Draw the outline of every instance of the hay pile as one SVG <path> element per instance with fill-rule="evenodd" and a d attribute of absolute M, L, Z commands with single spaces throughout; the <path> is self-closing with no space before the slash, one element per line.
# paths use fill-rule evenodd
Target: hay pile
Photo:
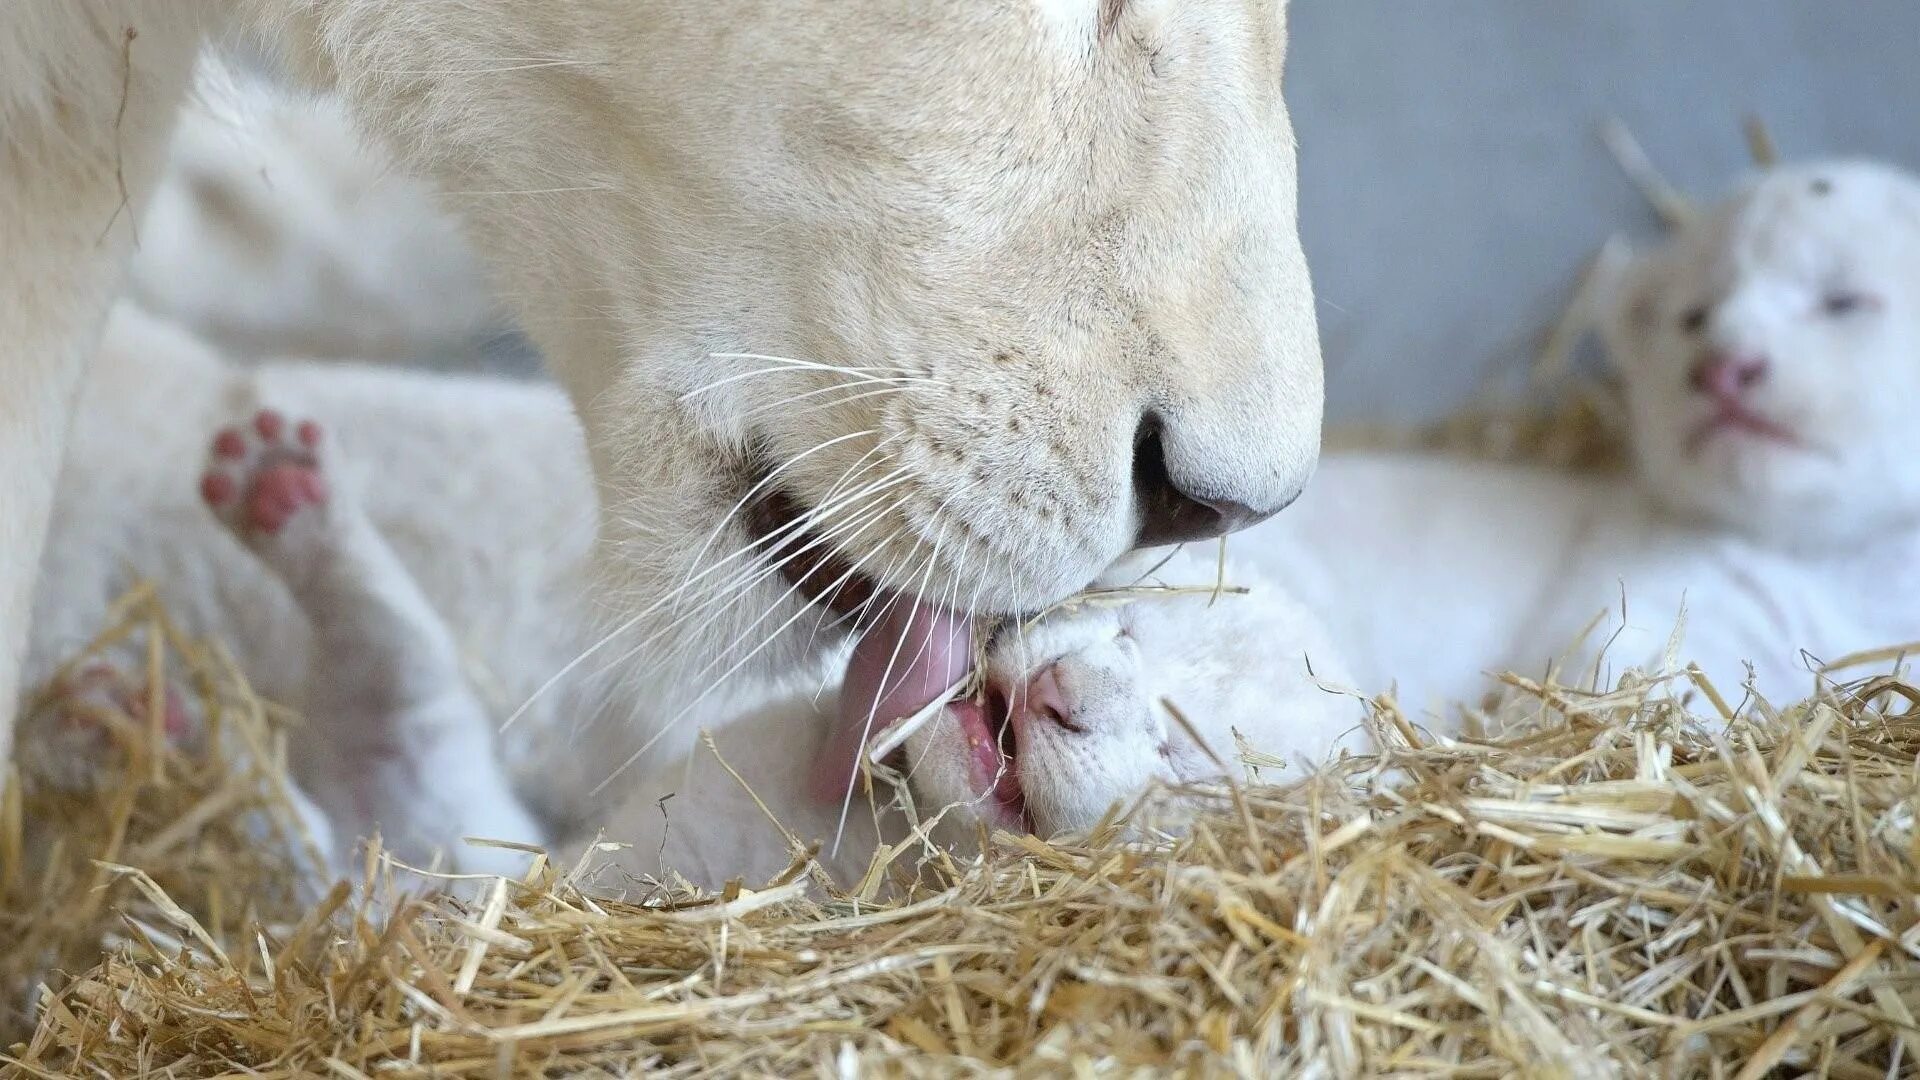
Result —
<path fill-rule="evenodd" d="M 1418 735 L 1386 700 L 1376 710 L 1388 752 L 1297 783 L 1188 791 L 1204 808 L 1183 839 L 1153 833 L 1171 794 L 1159 792 L 1095 835 L 1066 842 L 996 835 L 983 858 L 927 861 L 916 885 L 889 899 L 828 892 L 800 865 L 776 881 L 715 896 L 599 879 L 588 866 L 539 865 L 526 881 L 487 883 L 473 900 L 415 899 L 384 918 L 337 893 L 297 925 L 249 925 L 229 892 L 218 915 L 166 923 L 125 890 L 101 902 L 128 911 L 102 962 L 47 998 L 32 1038 L 12 1050 L 7 1076 L 612 1076 L 634 1072 L 877 1075 L 1193 1073 L 1281 1074 L 1762 1076 L 1775 1066 L 1860 1078 L 1910 1074 L 1920 1030 L 1920 838 L 1915 832 L 1920 691 L 1890 677 L 1839 688 L 1798 709 L 1732 708 L 1698 676 L 1642 680 L 1603 693 L 1512 678 L 1497 737 L 1441 744 Z M 191 889 L 189 866 L 154 878 Z"/>

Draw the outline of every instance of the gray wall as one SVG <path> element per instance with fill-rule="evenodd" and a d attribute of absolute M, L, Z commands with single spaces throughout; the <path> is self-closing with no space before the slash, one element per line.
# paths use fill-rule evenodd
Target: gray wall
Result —
<path fill-rule="evenodd" d="M 1617 113 L 1635 131 L 1656 163 L 1683 188 L 1706 195 L 1723 190 L 1748 163 L 1739 121 L 1748 112 L 1764 116 L 1786 157 L 1868 154 L 1920 168 L 1920 0 L 1294 0 L 1289 95 L 1302 147 L 1302 226 L 1320 295 L 1331 413 L 1335 419 L 1431 417 L 1472 394 L 1488 374 L 1523 364 L 1593 248 L 1618 226 L 1644 237 L 1656 229 L 1642 200 L 1620 175 L 1596 136 L 1599 120 Z"/>

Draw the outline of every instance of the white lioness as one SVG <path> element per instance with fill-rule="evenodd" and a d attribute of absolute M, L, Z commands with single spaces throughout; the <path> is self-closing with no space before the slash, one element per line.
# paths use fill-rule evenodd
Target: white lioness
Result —
<path fill-rule="evenodd" d="M 1272 0 L 1005 0 L 979 4 L 815 3 L 791 10 L 722 0 L 418 3 L 348 0 L 32 0 L 0 7 L 0 340 L 0 702 L 13 702 L 30 593 L 71 411 L 201 39 L 234 24 L 268 34 L 300 77 L 343 93 L 360 117 L 456 199 L 500 285 L 563 383 L 585 431 L 601 514 L 594 554 L 609 657 L 633 657 L 617 728 L 602 747 L 523 723 L 552 788 L 581 797 L 720 673 L 792 669 L 830 647 L 844 611 L 864 599 L 893 615 L 874 624 L 931 671 L 965 654 L 973 613 L 1031 612 L 1082 587 L 1136 546 L 1213 535 L 1279 510 L 1299 493 L 1316 459 L 1322 386 L 1309 280 L 1295 230 L 1295 148 L 1280 92 L 1285 6 Z M 476 501 L 473 470 L 530 468 L 494 442 L 517 416 L 464 397 L 444 405 L 467 426 L 424 425 L 423 442 L 375 446 L 373 461 L 425 454 L 438 481 Z M 362 821 L 387 795 L 380 769 L 342 767 L 327 812 Z M 549 673 L 576 649 L 479 618 L 459 633 L 495 633 Z M 548 532 L 541 507 L 473 505 L 471 528 Z M 544 587 L 516 565 L 510 589 Z"/>
<path fill-rule="evenodd" d="M 1920 473 L 1908 448 L 1920 395 L 1920 180 L 1875 164 L 1835 163 L 1776 169 L 1680 232 L 1665 248 L 1629 261 L 1614 284 L 1603 336 L 1626 389 L 1635 474 L 1619 480 L 1579 479 L 1539 470 L 1389 455 L 1328 456 L 1311 493 L 1290 513 L 1234 541 L 1234 552 L 1267 568 L 1326 620 L 1365 690 L 1398 682 L 1408 703 L 1425 710 L 1478 699 L 1492 686 L 1483 671 L 1541 672 L 1604 614 L 1564 674 L 1609 682 L 1627 667 L 1658 666 L 1684 607 L 1687 613 L 1680 662 L 1695 661 L 1732 697 L 1747 681 L 1776 705 L 1797 702 L 1815 691 L 1814 668 L 1852 653 L 1920 639 Z"/>

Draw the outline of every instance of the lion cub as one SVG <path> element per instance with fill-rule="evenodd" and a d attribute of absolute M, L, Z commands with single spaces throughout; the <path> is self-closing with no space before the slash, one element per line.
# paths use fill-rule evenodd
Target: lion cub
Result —
<path fill-rule="evenodd" d="M 1333 455 L 1295 509 L 1235 543 L 1235 552 L 1260 564 L 1330 622 L 1336 640 L 1370 691 L 1397 683 L 1405 702 L 1427 711 L 1482 697 L 1490 670 L 1540 674 L 1562 657 L 1564 677 L 1612 682 L 1624 668 L 1657 666 L 1685 610 L 1679 661 L 1695 661 L 1732 698 L 1746 685 L 1778 705 L 1808 697 L 1822 665 L 1858 651 L 1920 640 L 1920 472 L 1911 447 L 1920 392 L 1920 180 L 1885 166 L 1846 162 L 1777 168 L 1681 230 L 1666 246 L 1627 260 L 1610 287 L 1602 338 L 1624 386 L 1634 469 L 1619 479 L 1576 477 L 1534 469 L 1400 455 Z"/>

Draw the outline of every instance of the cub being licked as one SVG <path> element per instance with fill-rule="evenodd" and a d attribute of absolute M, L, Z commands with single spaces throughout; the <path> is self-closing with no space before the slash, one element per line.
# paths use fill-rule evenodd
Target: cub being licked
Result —
<path fill-rule="evenodd" d="M 966 676 L 976 645 L 970 629 L 889 628 L 890 621 L 959 617 L 907 601 L 882 601 L 850 618 L 859 630 L 840 691 L 831 689 L 842 651 L 789 673 L 782 693 L 738 694 L 725 684 L 730 654 L 691 658 L 718 693 L 672 713 L 644 689 L 649 658 L 599 632 L 593 482 L 567 402 L 550 386 L 328 363 L 230 364 L 178 328 L 127 305 L 115 313 L 72 443 L 43 573 L 29 672 L 38 681 L 91 637 L 133 575 L 157 582 L 179 622 L 231 645 L 240 667 L 266 696 L 297 705 L 306 721 L 292 732 L 293 777 L 323 817 L 338 861 L 374 831 L 408 862 L 447 852 L 464 869 L 511 870 L 525 859 L 508 851 L 457 846 L 463 836 L 545 844 L 602 831 L 712 881 L 784 867 L 788 851 L 751 800 L 699 753 L 696 733 L 706 726 L 787 826 L 821 842 L 849 831 L 838 868 L 853 874 L 880 837 L 898 838 L 905 820 L 865 811 L 848 823 L 851 781 L 865 744 Z M 1316 621 L 1281 593 L 1229 570 L 1229 582 L 1253 591 L 1211 596 L 1219 566 L 1209 553 L 1136 554 L 1099 579 L 1112 587 L 1190 586 L 1191 594 L 1153 593 L 1118 606 L 1110 593 L 1008 624 L 987 644 L 980 697 L 948 704 L 885 757 L 925 813 L 948 812 L 941 840 L 973 837 L 976 823 L 1049 833 L 1085 827 L 1153 782 L 1216 779 L 1244 746 L 1285 758 L 1320 758 L 1360 722 L 1358 707 L 1334 693 L 1341 671 Z M 50 716 L 54 729 L 26 732 L 22 747 L 53 776 L 81 771 L 72 717 Z M 711 614 L 691 598 L 667 625 L 694 627 Z M 654 804 L 671 794 L 675 829 L 661 838 Z M 595 809 L 625 799 L 644 809 L 616 820 Z M 649 725 L 660 737 L 636 754 L 634 726 Z M 564 753 L 568 782 L 555 783 L 554 758 Z"/>

